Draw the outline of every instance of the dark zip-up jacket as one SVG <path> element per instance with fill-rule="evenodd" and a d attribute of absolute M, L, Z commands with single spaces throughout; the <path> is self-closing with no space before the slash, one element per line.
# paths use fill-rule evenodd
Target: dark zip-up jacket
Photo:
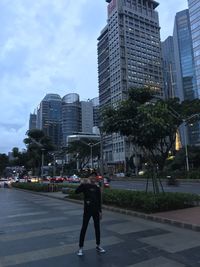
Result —
<path fill-rule="evenodd" d="M 75 191 L 76 194 L 83 193 L 84 197 L 84 211 L 87 212 L 93 212 L 91 213 L 97 212 L 101 212 L 101 192 L 100 187 L 95 184 L 81 184 Z"/>

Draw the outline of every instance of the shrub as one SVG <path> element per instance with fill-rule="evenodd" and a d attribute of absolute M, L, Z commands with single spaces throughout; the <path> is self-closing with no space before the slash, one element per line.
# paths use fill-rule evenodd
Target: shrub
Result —
<path fill-rule="evenodd" d="M 109 205 L 113 206 L 132 210 L 141 212 L 150 213 L 173 210 L 191 207 L 198 205 L 200 200 L 200 196 L 195 194 L 179 193 L 162 193 L 155 195 L 151 192 L 137 191 L 133 191 L 113 189 L 105 189 L 103 195 L 103 204 Z M 69 195 L 70 198 L 77 199 L 83 198 L 79 195 L 76 195 L 73 190 Z"/>

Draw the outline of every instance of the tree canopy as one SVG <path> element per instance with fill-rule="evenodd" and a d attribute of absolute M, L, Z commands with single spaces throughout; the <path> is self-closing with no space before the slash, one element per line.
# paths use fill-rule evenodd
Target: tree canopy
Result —
<path fill-rule="evenodd" d="M 42 152 L 45 156 L 45 158 L 47 162 L 48 158 L 52 158 L 52 156 L 48 154 L 50 152 L 55 150 L 55 148 L 52 143 L 51 139 L 47 136 L 46 136 L 42 130 L 37 129 L 33 129 L 28 131 L 27 134 L 28 137 L 24 139 L 24 143 L 25 143 L 27 148 L 28 162 L 27 161 L 28 166 L 33 170 L 34 174 L 36 171 L 36 169 L 39 175 L 39 169 L 41 166 L 41 160 Z"/>
<path fill-rule="evenodd" d="M 110 107 L 103 112 L 103 127 L 105 132 L 110 133 L 118 132 L 122 135 L 128 137 L 134 145 L 139 147 L 141 151 L 153 165 L 158 165 L 159 169 L 162 170 L 170 150 L 173 148 L 175 141 L 177 131 L 179 127 L 183 122 L 184 118 L 200 112 L 200 101 L 196 99 L 192 101 L 185 101 L 181 103 L 178 98 L 166 100 L 156 97 L 155 93 L 148 88 L 131 88 L 127 99 L 118 104 L 117 108 Z M 198 116 L 192 118 L 193 121 L 200 120 Z"/>
<path fill-rule="evenodd" d="M 80 169 L 83 169 L 88 164 L 91 159 L 91 146 L 92 148 L 92 155 L 93 159 L 100 156 L 100 144 L 98 141 L 94 140 L 90 140 L 90 138 L 83 138 L 79 140 L 75 140 L 71 142 L 70 142 L 67 148 L 67 153 L 70 154 L 72 159 L 77 160 L 78 160 L 80 165 Z"/>

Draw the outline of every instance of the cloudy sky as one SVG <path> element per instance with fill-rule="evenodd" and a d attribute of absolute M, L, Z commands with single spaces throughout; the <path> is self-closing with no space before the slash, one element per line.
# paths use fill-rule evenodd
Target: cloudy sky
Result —
<path fill-rule="evenodd" d="M 0 0 L 0 109 L 0 153 L 6 153 L 16 147 L 23 148 L 23 141 L 28 125 L 29 115 L 35 109 L 46 93 L 58 93 L 62 98 L 66 93 L 75 92 L 79 94 L 82 100 L 94 97 L 98 95 L 97 73 L 97 62 L 96 41 L 101 29 L 106 25 L 106 4 L 104 0 Z M 172 33 L 174 16 L 177 11 L 187 8 L 187 0 L 158 0 L 160 3 L 159 12 L 162 40 Z"/>

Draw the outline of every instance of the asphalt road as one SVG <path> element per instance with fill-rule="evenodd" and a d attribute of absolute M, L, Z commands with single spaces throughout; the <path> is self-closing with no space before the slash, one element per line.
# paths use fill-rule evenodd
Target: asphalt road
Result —
<path fill-rule="evenodd" d="M 160 267 L 196 267 L 200 266 L 200 233 L 178 228 L 173 226 L 162 224 L 108 211 L 103 211 L 103 219 L 101 225 L 102 231 L 102 245 L 106 250 L 105 255 L 99 255 L 95 250 L 94 232 L 92 222 L 89 226 L 84 247 L 85 251 L 85 255 L 81 258 L 76 255 L 78 244 L 79 233 L 82 220 L 82 205 L 76 204 L 31 193 L 12 189 L 0 189 L 0 206 L 1 210 L 0 223 L 0 267 L 12 266 L 19 267 L 123 267 L 147 267 L 151 266 Z"/>
<path fill-rule="evenodd" d="M 166 185 L 166 181 L 162 182 L 163 186 L 165 192 L 176 192 L 193 193 L 200 194 L 200 183 L 190 182 L 179 182 L 181 183 L 177 186 L 170 186 Z M 111 185 L 111 188 L 123 189 L 139 191 L 147 189 L 146 188 L 146 181 L 144 180 L 142 181 L 112 181 L 110 185 Z M 149 190 L 152 190 L 152 183 L 149 183 Z"/>

